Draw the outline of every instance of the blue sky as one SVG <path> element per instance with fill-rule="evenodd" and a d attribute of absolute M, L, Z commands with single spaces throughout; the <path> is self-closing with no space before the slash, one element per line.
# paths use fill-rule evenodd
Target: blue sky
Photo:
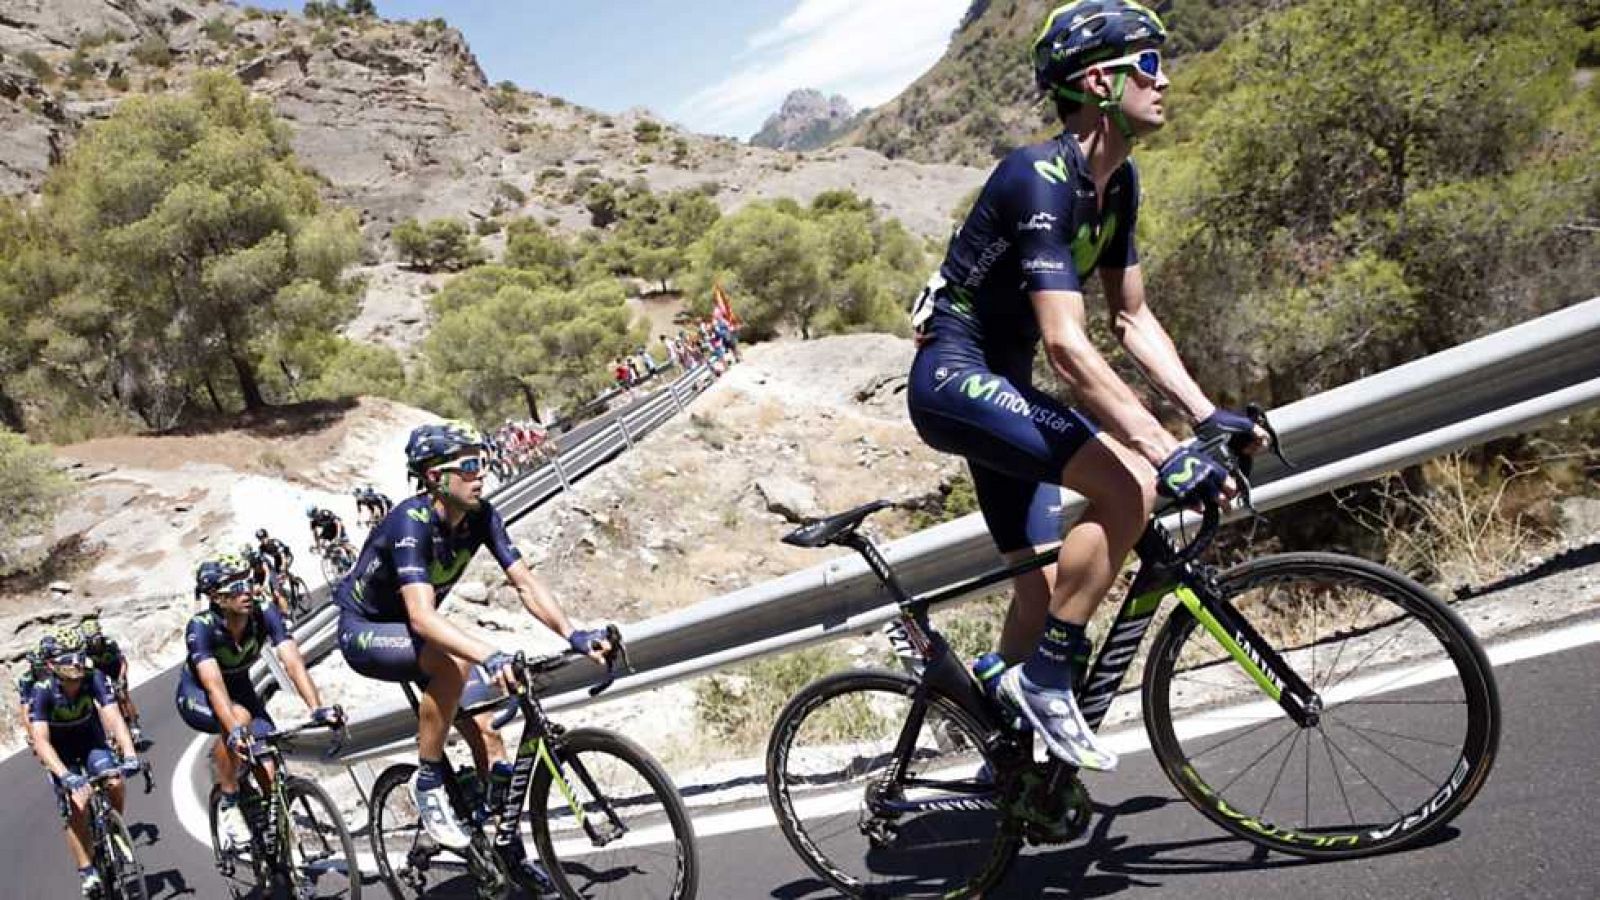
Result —
<path fill-rule="evenodd" d="M 748 138 L 791 90 L 806 87 L 842 94 L 858 107 L 878 105 L 894 97 L 939 58 L 970 0 L 592 0 L 577 3 L 531 0 L 375 0 L 381 16 L 393 19 L 443 18 L 464 33 L 491 83 L 505 80 L 610 113 L 642 105 L 695 131 Z M 298 0 L 256 0 L 262 7 L 300 9 Z"/>

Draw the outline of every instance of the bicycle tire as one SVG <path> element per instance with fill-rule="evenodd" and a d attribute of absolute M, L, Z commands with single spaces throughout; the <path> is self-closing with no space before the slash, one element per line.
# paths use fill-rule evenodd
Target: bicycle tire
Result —
<path fill-rule="evenodd" d="M 294 846 L 285 847 L 280 856 L 290 860 L 297 871 L 293 873 L 296 898 L 344 897 L 350 900 L 360 900 L 361 879 L 354 841 L 336 804 L 321 786 L 306 778 L 288 775 L 284 785 L 284 797 L 289 826 L 284 837 Z M 301 829 L 309 824 L 320 837 L 320 846 L 308 846 Z M 315 893 L 300 891 L 301 886 L 313 888 Z M 340 861 L 343 865 L 342 872 L 337 868 Z"/>
<path fill-rule="evenodd" d="M 107 809 L 105 814 L 106 832 L 103 839 L 99 864 L 106 895 L 110 900 L 148 900 L 148 891 L 142 867 L 138 861 L 134 849 L 134 842 L 121 817 L 114 809 Z"/>
<path fill-rule="evenodd" d="M 208 823 L 215 865 L 228 886 L 230 896 L 237 900 L 249 896 L 258 896 L 270 883 L 269 874 L 264 870 L 264 866 L 252 851 L 248 860 L 249 878 L 240 877 L 236 867 L 241 861 L 239 852 L 223 853 L 218 813 L 221 791 L 219 786 L 213 785 L 208 800 Z"/>
<path fill-rule="evenodd" d="M 700 867 L 692 822 L 678 790 L 658 762 L 637 744 L 618 734 L 595 728 L 577 728 L 551 740 L 548 765 L 538 767 L 531 783 L 526 814 L 541 862 L 563 898 L 645 897 L 678 900 L 696 897 Z M 575 853 L 591 819 L 599 819 L 595 793 L 597 786 L 618 818 L 626 813 L 639 839 L 632 843 L 626 839 L 582 853 Z M 626 794 L 616 795 L 601 763 L 619 762 L 636 780 L 625 785 Z M 559 769 L 587 819 L 579 822 L 565 796 L 550 797 L 555 778 L 551 769 Z M 667 830 L 671 851 L 652 850 L 663 828 Z M 671 852 L 670 875 L 665 866 L 648 864 Z M 624 878 L 611 878 L 611 872 L 627 872 Z"/>
<path fill-rule="evenodd" d="M 320 556 L 320 567 L 326 583 L 331 588 L 335 587 L 342 575 L 332 557 L 331 551 Z"/>
<path fill-rule="evenodd" d="M 288 580 L 290 591 L 290 597 L 291 607 L 297 618 L 302 618 L 312 612 L 310 591 L 304 581 L 299 576 L 291 576 Z"/>
<path fill-rule="evenodd" d="M 919 850 L 913 840 L 904 861 L 891 860 L 884 838 L 897 843 L 908 833 L 907 823 L 867 815 L 864 803 L 866 793 L 882 787 L 863 777 L 862 766 L 887 761 L 910 713 L 919 682 L 906 674 L 876 669 L 835 673 L 811 683 L 792 698 L 774 723 L 766 755 L 768 796 L 786 841 L 814 873 L 847 897 L 936 897 L 954 899 L 978 896 L 1002 878 L 1020 849 L 1021 837 L 1002 810 L 961 807 L 925 812 L 908 824 L 927 828 L 930 820 L 939 820 L 970 849 L 955 848 L 953 838 L 936 834 L 928 849 Z M 984 746 L 985 728 L 953 701 L 936 692 L 929 695 L 930 708 L 920 733 L 931 745 L 920 754 L 923 772 L 933 765 L 999 771 Z M 823 846 L 840 836 L 868 845 L 859 855 L 864 866 L 886 868 L 897 882 L 875 881 L 877 871 L 857 873 L 843 866 L 842 853 Z M 800 813 L 802 803 L 814 810 L 834 806 L 841 795 L 857 801 L 827 819 L 813 813 L 812 822 L 843 821 L 840 831 L 824 833 L 824 826 L 807 823 Z M 796 757 L 797 742 L 815 713 L 823 745 L 817 752 Z M 975 869 L 940 875 L 938 869 L 962 862 L 976 863 Z M 860 779 L 862 786 L 845 792 L 834 791 L 834 782 Z M 832 715 L 846 724 L 829 724 L 827 704 L 843 700 Z M 876 738 L 876 751 L 862 747 Z M 820 786 L 807 790 L 806 781 Z"/>
<path fill-rule="evenodd" d="M 1185 607 L 1176 607 L 1153 643 L 1143 680 L 1144 717 L 1153 750 L 1165 773 L 1185 799 L 1225 830 L 1257 845 L 1310 859 L 1353 858 L 1407 848 L 1427 839 L 1463 810 L 1486 782 L 1497 752 L 1501 722 L 1498 694 L 1491 665 L 1476 638 L 1454 610 L 1414 580 L 1368 560 L 1328 553 L 1288 553 L 1248 561 L 1222 574 L 1220 592 L 1323 700 L 1325 706 L 1314 726 L 1302 728 L 1262 694 Z M 1283 777 L 1304 770 L 1305 788 L 1275 806 L 1273 801 Z M 1405 797 L 1394 796 L 1377 780 L 1391 774 L 1404 776 Z M 1207 733 L 1206 719 L 1191 715 L 1181 738 L 1174 714 L 1207 710 L 1214 730 Z M 1428 739 L 1414 733 L 1426 723 L 1460 739 Z M 1203 757 L 1231 745 L 1232 768 Z M 1327 822 L 1314 820 L 1312 808 L 1333 806 Z M 1197 702 L 1180 711 L 1173 703 L 1178 694 Z M 1313 772 L 1320 770 L 1328 785 L 1313 785 Z M 1383 745 L 1384 740 L 1399 741 L 1400 751 Z M 1264 797 L 1258 786 L 1271 775 Z M 1238 706 L 1245 696 L 1257 703 Z"/>

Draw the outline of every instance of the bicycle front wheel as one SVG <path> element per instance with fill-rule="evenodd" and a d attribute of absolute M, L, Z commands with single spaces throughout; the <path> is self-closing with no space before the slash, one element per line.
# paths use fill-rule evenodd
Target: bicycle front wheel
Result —
<path fill-rule="evenodd" d="M 919 683 L 906 675 L 884 671 L 849 671 L 827 676 L 806 687 L 792 699 L 776 721 L 767 752 L 768 794 L 788 843 L 817 875 L 849 897 L 974 897 L 1003 876 L 1019 848 L 1019 836 L 1008 822 L 991 774 L 999 770 L 985 751 L 984 727 L 948 698 L 932 693 L 924 704 L 912 700 Z M 903 737 L 910 737 L 910 752 L 901 769 L 896 755 Z"/>
<path fill-rule="evenodd" d="M 1221 594 L 1319 698 L 1323 710 L 1303 727 L 1272 702 L 1185 607 L 1177 607 L 1155 640 L 1142 686 L 1147 730 L 1161 767 L 1184 797 L 1221 827 L 1253 843 L 1313 859 L 1355 857 L 1411 846 L 1428 837 L 1463 809 L 1483 786 L 1496 756 L 1501 719 L 1491 664 L 1470 630 L 1449 606 L 1413 580 L 1367 560 L 1331 554 L 1293 553 L 1252 560 L 1223 574 Z"/>
<path fill-rule="evenodd" d="M 539 767 L 530 786 L 527 813 L 538 855 L 564 898 L 648 898 L 652 900 L 684 900 L 697 894 L 698 856 L 692 824 L 679 792 L 658 763 L 636 744 L 621 735 L 598 729 L 572 729 L 554 741 L 547 764 Z"/>
<path fill-rule="evenodd" d="M 99 862 L 101 875 L 109 898 L 113 900 L 148 900 L 148 893 L 143 871 L 135 856 L 133 841 L 120 815 L 115 810 L 107 809 L 106 814 L 106 828 Z"/>
<path fill-rule="evenodd" d="M 361 881 L 354 842 L 335 803 L 319 785 L 305 778 L 289 777 L 284 787 L 284 798 L 286 805 L 285 851 L 282 855 L 297 900 L 338 897 L 359 900 Z"/>
<path fill-rule="evenodd" d="M 296 618 L 302 618 L 311 613 L 311 596 L 308 588 L 303 580 L 297 576 L 292 576 L 288 582 L 291 606 Z"/>

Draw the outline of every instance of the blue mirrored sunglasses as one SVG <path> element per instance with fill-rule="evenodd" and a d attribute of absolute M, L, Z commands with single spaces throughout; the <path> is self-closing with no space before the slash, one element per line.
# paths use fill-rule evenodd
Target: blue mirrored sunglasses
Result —
<path fill-rule="evenodd" d="M 221 585 L 212 593 L 227 595 L 234 595 L 247 594 L 253 591 L 254 585 L 252 581 L 248 579 L 238 579 Z"/>
<path fill-rule="evenodd" d="M 1151 79 L 1159 78 L 1162 66 L 1160 51 L 1154 48 L 1142 50 L 1133 54 L 1097 62 L 1074 74 L 1067 79 L 1075 78 L 1092 68 L 1102 67 L 1111 69 L 1129 67 L 1136 69 L 1142 75 Z"/>
<path fill-rule="evenodd" d="M 484 469 L 484 460 L 480 457 L 470 457 L 453 462 L 448 465 L 439 467 L 440 472 L 454 472 L 469 475 L 479 474 Z"/>

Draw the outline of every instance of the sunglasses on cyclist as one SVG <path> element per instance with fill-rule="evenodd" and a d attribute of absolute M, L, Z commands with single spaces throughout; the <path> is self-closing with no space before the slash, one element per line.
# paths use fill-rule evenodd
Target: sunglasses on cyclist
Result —
<path fill-rule="evenodd" d="M 248 579 L 238 579 L 218 586 L 212 593 L 218 595 L 237 596 L 251 593 L 254 589 L 254 583 Z"/>
<path fill-rule="evenodd" d="M 485 464 L 481 457 L 468 457 L 454 462 L 448 465 L 439 466 L 436 470 L 442 473 L 446 472 L 474 476 L 482 474 Z"/>
<path fill-rule="evenodd" d="M 1113 69 L 1131 67 L 1146 78 L 1158 79 L 1161 73 L 1162 64 L 1160 51 L 1156 49 L 1145 49 L 1136 53 L 1095 63 L 1074 74 L 1071 78 L 1076 78 L 1093 68 L 1102 67 Z"/>
<path fill-rule="evenodd" d="M 59 655 L 50 660 L 51 669 L 58 676 L 70 679 L 82 678 L 87 671 L 87 656 L 82 653 L 74 652 Z"/>

